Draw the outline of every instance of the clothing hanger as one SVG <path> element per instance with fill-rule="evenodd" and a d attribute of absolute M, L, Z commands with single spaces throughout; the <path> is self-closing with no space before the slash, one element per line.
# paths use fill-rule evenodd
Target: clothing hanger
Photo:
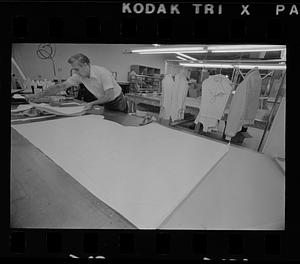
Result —
<path fill-rule="evenodd" d="M 175 77 L 178 73 L 178 69 L 176 69 L 176 66 L 175 68 L 173 64 L 170 71 L 170 74 L 168 74 L 172 77 L 173 81 L 175 81 Z"/>
<path fill-rule="evenodd" d="M 275 70 L 269 72 L 269 73 L 262 77 L 262 79 L 264 79 L 269 76 L 272 76 L 274 72 L 274 71 Z"/>

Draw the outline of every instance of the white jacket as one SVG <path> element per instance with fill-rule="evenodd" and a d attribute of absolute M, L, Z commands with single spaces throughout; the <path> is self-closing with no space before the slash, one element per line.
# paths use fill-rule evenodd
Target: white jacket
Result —
<path fill-rule="evenodd" d="M 242 82 L 238 86 L 235 93 L 231 103 L 229 113 L 227 119 L 227 123 L 225 131 L 226 138 L 228 139 L 235 136 L 237 132 L 241 130 L 242 125 L 249 124 L 253 124 L 256 116 L 257 110 L 259 106 L 259 98 L 261 91 L 262 78 L 259 73 L 258 68 L 254 68 L 253 70 L 249 71 Z"/>
<path fill-rule="evenodd" d="M 162 97 L 161 102 L 160 117 L 164 119 L 169 120 L 169 119 L 171 115 L 171 110 L 172 94 L 172 90 L 174 83 L 174 81 L 171 74 L 167 74 L 162 81 Z"/>
<path fill-rule="evenodd" d="M 212 130 L 217 129 L 218 120 L 222 118 L 225 107 L 230 94 L 232 90 L 232 85 L 230 80 L 224 75 L 219 74 L 211 76 L 202 83 L 202 92 L 200 110 L 196 118 L 195 123 L 201 122 L 203 125 L 203 131 L 207 132 Z"/>
<path fill-rule="evenodd" d="M 160 115 L 163 119 L 167 119 L 167 121 L 170 117 L 172 121 L 179 120 L 184 118 L 185 104 L 185 100 L 187 95 L 188 89 L 188 83 L 186 77 L 184 73 L 177 73 L 173 79 L 171 74 L 166 75 L 162 82 L 162 93 L 163 93 L 161 105 L 161 110 Z"/>

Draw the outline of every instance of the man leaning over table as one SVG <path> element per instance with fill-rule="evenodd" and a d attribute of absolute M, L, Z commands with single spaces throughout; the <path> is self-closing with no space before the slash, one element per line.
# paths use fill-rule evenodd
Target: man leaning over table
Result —
<path fill-rule="evenodd" d="M 103 67 L 95 65 L 90 64 L 89 58 L 83 54 L 79 53 L 72 56 L 68 59 L 68 63 L 71 65 L 73 74 L 65 81 L 59 84 L 54 85 L 48 87 L 45 91 L 34 96 L 28 96 L 29 101 L 33 101 L 44 96 L 48 96 L 55 95 L 67 89 L 72 86 L 77 86 L 81 83 L 95 96 L 95 100 L 87 103 L 85 103 L 87 111 L 91 109 L 96 105 L 103 105 L 105 109 L 110 110 L 124 112 L 128 112 L 128 108 L 126 100 L 124 96 L 121 88 L 115 79 L 110 71 Z"/>

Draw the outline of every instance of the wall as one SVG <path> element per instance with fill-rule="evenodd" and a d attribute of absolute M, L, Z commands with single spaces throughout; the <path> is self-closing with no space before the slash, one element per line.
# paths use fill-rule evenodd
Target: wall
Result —
<path fill-rule="evenodd" d="M 67 62 L 69 57 L 77 53 L 82 53 L 86 55 L 90 58 L 92 64 L 103 66 L 114 72 L 117 72 L 117 80 L 123 82 L 127 82 L 127 75 L 130 70 L 130 65 L 138 64 L 162 69 L 160 73 L 164 73 L 164 63 L 165 57 L 160 55 L 148 55 L 126 54 L 122 54 L 126 50 L 141 47 L 141 45 L 119 44 L 55 44 L 56 48 L 56 54 L 54 58 L 55 61 L 57 77 L 65 79 L 69 76 L 71 67 Z M 32 79 L 37 79 L 38 75 L 41 75 L 43 79 L 53 79 L 54 76 L 52 64 L 50 60 L 43 60 L 38 57 L 36 52 L 40 43 L 27 43 L 21 44 L 17 43 L 12 46 L 12 55 L 26 76 Z"/>
<path fill-rule="evenodd" d="M 169 62 L 168 61 L 166 69 L 164 70 L 166 70 L 166 74 L 170 74 L 175 75 L 178 73 L 179 73 L 180 70 L 183 69 L 183 66 L 180 66 L 179 63 L 175 62 L 171 62 L 173 61 Z"/>

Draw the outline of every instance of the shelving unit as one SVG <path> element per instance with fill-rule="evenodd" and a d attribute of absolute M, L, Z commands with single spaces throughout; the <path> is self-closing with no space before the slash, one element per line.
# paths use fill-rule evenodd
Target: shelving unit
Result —
<path fill-rule="evenodd" d="M 161 93 L 161 84 L 162 76 L 160 73 L 160 69 L 146 66 L 138 65 L 131 65 L 130 70 L 128 74 L 128 80 L 130 84 L 130 92 L 147 93 L 151 93 L 155 92 L 157 93 Z"/>

